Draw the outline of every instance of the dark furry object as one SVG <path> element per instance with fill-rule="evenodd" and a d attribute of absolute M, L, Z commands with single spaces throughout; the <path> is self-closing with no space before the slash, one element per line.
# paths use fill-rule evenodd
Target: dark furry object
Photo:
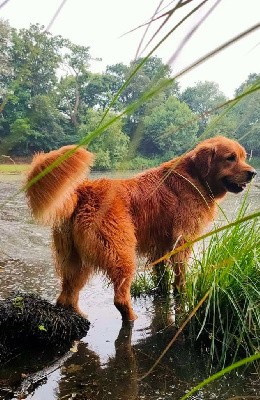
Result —
<path fill-rule="evenodd" d="M 86 335 L 90 325 L 89 321 L 73 311 L 50 303 L 46 300 L 40 298 L 34 294 L 16 293 L 8 298 L 0 301 L 0 362 L 7 358 L 14 349 L 29 345 L 34 345 L 38 346 L 49 345 L 59 348 L 69 346 L 73 341 L 81 338 Z"/>

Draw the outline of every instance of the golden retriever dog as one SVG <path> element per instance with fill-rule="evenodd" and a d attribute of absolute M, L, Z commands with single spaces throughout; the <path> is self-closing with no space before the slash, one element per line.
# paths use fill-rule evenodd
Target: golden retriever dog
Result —
<path fill-rule="evenodd" d="M 32 212 L 37 220 L 52 225 L 54 253 L 57 269 L 61 277 L 62 287 L 57 303 L 80 312 L 78 308 L 79 292 L 95 271 L 103 271 L 114 285 L 114 304 L 121 313 L 123 321 L 130 321 L 137 318 L 131 306 L 130 287 L 135 271 L 136 253 L 145 256 L 151 263 L 172 250 L 176 242 L 180 245 L 197 238 L 214 218 L 216 210 L 216 203 L 229 192 L 240 193 L 256 174 L 254 169 L 246 163 L 246 152 L 238 142 L 219 136 L 201 142 L 192 150 L 184 155 L 141 173 L 129 179 L 100 179 L 92 181 L 85 178 L 87 169 L 92 165 L 93 155 L 85 149 L 74 146 L 66 146 L 48 153 L 40 153 L 34 157 L 27 179 L 27 195 Z M 190 248 L 171 256 L 171 261 L 175 275 L 175 286 L 180 289 L 184 285 L 185 266 L 190 254 Z M 41 173 L 46 169 L 47 174 Z"/>

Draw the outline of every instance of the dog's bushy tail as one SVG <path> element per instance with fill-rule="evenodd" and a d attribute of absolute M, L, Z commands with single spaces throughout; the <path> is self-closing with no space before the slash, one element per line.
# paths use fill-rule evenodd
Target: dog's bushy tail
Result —
<path fill-rule="evenodd" d="M 93 155 L 87 150 L 71 145 L 46 153 L 39 153 L 34 156 L 30 169 L 27 175 L 26 193 L 33 216 L 39 221 L 45 224 L 57 225 L 62 221 L 70 217 L 74 210 L 77 200 L 77 195 L 75 190 L 79 183 L 83 180 L 93 161 Z M 44 174 L 38 181 L 37 178 L 40 173 Z"/>

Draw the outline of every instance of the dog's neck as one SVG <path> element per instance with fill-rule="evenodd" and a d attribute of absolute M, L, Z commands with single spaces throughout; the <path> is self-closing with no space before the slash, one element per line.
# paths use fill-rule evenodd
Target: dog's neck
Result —
<path fill-rule="evenodd" d="M 217 188 L 214 181 L 214 185 L 210 181 L 209 176 L 203 176 L 200 170 L 196 166 L 189 152 L 186 155 L 176 158 L 164 164 L 167 172 L 165 174 L 166 176 L 172 174 L 186 180 L 188 182 L 190 182 L 191 188 L 193 187 L 196 191 L 196 187 L 200 182 L 200 187 L 197 187 L 197 190 L 202 191 L 202 195 L 207 199 L 207 202 L 211 203 L 216 201 L 220 201 L 228 193 L 222 188 L 224 187 Z M 183 171 L 187 171 L 187 174 L 183 173 Z M 212 187 L 215 187 L 213 192 Z M 185 168 L 182 167 L 185 166 Z"/>
<path fill-rule="evenodd" d="M 224 198 L 227 193 L 227 192 L 223 187 L 222 185 L 218 187 L 215 180 L 213 182 L 209 174 L 203 175 L 200 170 L 196 167 L 196 165 L 193 161 L 192 157 L 187 157 L 188 159 L 188 163 L 189 173 L 196 179 L 200 182 L 200 183 L 205 189 L 209 197 L 213 200 L 218 202 Z"/>

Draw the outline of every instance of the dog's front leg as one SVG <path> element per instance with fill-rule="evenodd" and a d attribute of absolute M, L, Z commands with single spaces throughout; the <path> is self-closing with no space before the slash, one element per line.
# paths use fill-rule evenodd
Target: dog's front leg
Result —
<path fill-rule="evenodd" d="M 186 281 L 185 276 L 187 264 L 191 253 L 191 250 L 192 249 L 188 248 L 175 254 L 170 258 L 173 267 L 175 278 L 174 276 L 173 288 L 174 292 L 175 292 L 179 293 L 184 291 L 185 289 Z"/>

